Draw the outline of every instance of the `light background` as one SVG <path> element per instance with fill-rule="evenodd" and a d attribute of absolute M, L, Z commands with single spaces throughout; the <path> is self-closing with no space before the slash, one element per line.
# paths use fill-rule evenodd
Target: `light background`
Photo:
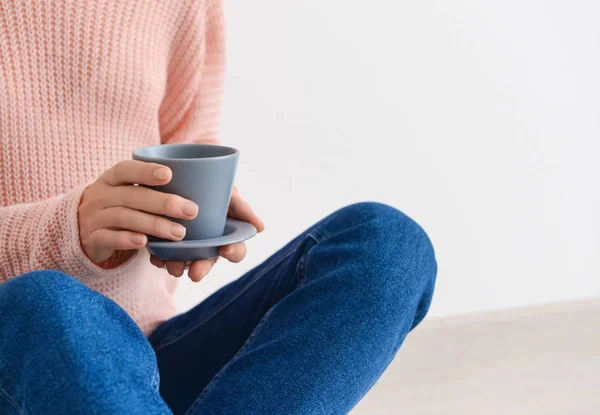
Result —
<path fill-rule="evenodd" d="M 267 0 L 256 2 L 227 1 L 229 60 L 222 132 L 223 142 L 242 150 L 237 183 L 268 226 L 265 233 L 248 242 L 249 255 L 241 265 L 220 263 L 202 284 L 184 284 L 178 295 L 183 310 L 193 305 L 217 288 L 259 263 L 303 229 L 335 209 L 355 201 L 374 200 L 394 205 L 416 219 L 428 232 L 436 248 L 439 265 L 438 284 L 430 315 L 452 315 L 600 295 L 600 199 L 598 186 L 600 175 L 600 1 L 485 0 L 415 1 L 302 0 L 294 2 Z"/>

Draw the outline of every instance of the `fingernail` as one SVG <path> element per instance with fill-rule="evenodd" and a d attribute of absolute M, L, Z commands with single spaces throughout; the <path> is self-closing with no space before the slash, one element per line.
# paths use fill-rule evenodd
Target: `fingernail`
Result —
<path fill-rule="evenodd" d="M 198 211 L 198 207 L 195 203 L 191 202 L 184 202 L 182 206 L 182 212 L 184 215 L 191 216 L 196 216 L 196 215 Z"/>
<path fill-rule="evenodd" d="M 175 224 L 176 225 L 172 225 L 170 231 L 172 235 L 179 238 L 183 238 L 184 237 L 186 232 L 186 228 L 181 225 Z"/>
<path fill-rule="evenodd" d="M 135 234 L 130 236 L 130 241 L 134 244 L 138 246 L 146 244 L 145 243 L 145 236 L 137 234 Z"/>
<path fill-rule="evenodd" d="M 229 247 L 224 250 L 224 254 L 226 255 L 230 255 L 234 253 L 235 251 L 235 249 L 231 246 Z"/>
<path fill-rule="evenodd" d="M 169 177 L 169 173 L 167 169 L 165 168 L 158 168 L 154 170 L 153 174 L 155 178 L 161 180 L 165 180 Z"/>

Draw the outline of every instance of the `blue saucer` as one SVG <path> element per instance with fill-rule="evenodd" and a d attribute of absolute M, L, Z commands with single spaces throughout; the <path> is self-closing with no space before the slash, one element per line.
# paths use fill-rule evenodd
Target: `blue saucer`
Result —
<path fill-rule="evenodd" d="M 186 240 L 177 242 L 160 240 L 156 241 L 149 240 L 147 244 L 147 248 L 152 255 L 164 260 L 190 261 L 213 258 L 218 256 L 218 248 L 222 246 L 244 241 L 256 235 L 257 231 L 255 227 L 249 223 L 242 221 L 228 218 L 225 226 L 224 235 L 219 237 L 202 240 Z"/>

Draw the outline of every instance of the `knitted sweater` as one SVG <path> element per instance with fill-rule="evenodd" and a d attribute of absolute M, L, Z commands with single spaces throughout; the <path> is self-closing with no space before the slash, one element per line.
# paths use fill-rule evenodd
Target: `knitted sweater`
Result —
<path fill-rule="evenodd" d="M 130 158 L 131 151 L 139 146 L 178 142 L 217 142 L 224 73 L 224 30 L 221 0 L 126 0 L 0 0 L 0 283 L 31 270 L 54 269 L 69 274 L 117 302 L 147 334 L 177 312 L 172 299 L 177 279 L 150 265 L 147 250 L 140 250 L 133 259 L 116 269 L 104 270 L 92 263 L 81 249 L 78 228 L 78 208 L 82 192 L 108 168 L 119 161 Z"/>

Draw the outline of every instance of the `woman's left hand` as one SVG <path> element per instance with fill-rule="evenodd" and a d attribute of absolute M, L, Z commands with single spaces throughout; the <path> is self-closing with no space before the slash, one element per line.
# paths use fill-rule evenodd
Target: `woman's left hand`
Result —
<path fill-rule="evenodd" d="M 250 223 L 256 227 L 259 233 L 264 230 L 264 225 L 261 219 L 255 214 L 247 203 L 243 200 L 237 187 L 233 188 L 228 214 L 229 217 L 245 221 Z M 188 276 L 195 282 L 201 281 L 210 271 L 219 257 L 205 260 L 199 260 L 191 263 L 188 272 Z M 234 244 L 220 247 L 219 254 L 231 262 L 237 263 L 244 259 L 246 252 L 246 246 L 244 242 Z M 184 272 L 187 263 L 180 261 L 165 261 L 151 255 L 150 262 L 159 269 L 166 266 L 168 273 L 176 277 L 180 277 Z"/>

